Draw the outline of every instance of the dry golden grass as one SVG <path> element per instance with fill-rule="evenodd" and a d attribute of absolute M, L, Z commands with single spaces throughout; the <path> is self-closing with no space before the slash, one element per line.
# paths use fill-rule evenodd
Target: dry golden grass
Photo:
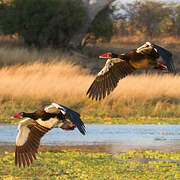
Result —
<path fill-rule="evenodd" d="M 180 116 L 180 109 L 178 105 L 180 101 L 180 83 L 180 76 L 151 74 L 147 75 L 132 75 L 127 77 L 120 81 L 118 87 L 113 91 L 109 97 L 106 97 L 102 102 L 97 102 L 90 100 L 86 97 L 86 92 L 95 77 L 94 75 L 89 75 L 89 71 L 79 66 L 76 66 L 63 61 L 61 62 L 53 61 L 49 63 L 36 62 L 31 64 L 23 65 L 16 65 L 8 67 L 7 66 L 0 69 L 0 80 L 1 84 L 0 89 L 0 101 L 4 103 L 6 100 L 8 105 L 11 103 L 15 104 L 20 101 L 24 102 L 28 100 L 28 103 L 24 103 L 23 108 L 27 109 L 27 106 L 37 106 L 41 106 L 52 102 L 56 102 L 76 109 L 81 112 L 83 116 L 91 116 L 95 117 L 100 116 L 107 116 L 111 117 L 116 116 L 124 117 L 129 116 L 157 116 L 161 113 L 161 117 L 171 116 L 168 113 L 178 116 Z M 176 112 L 171 113 L 171 111 L 178 111 Z M 33 107 L 36 109 L 39 107 Z"/>
<path fill-rule="evenodd" d="M 6 95 L 14 97 L 28 97 L 40 99 L 45 98 L 55 99 L 59 100 L 66 99 L 74 99 L 78 100 L 86 98 L 85 93 L 95 77 L 96 76 L 89 75 L 89 71 L 79 66 L 68 63 L 64 61 L 58 62 L 54 61 L 47 63 L 37 62 L 30 64 L 22 65 L 6 66 L 0 69 L 0 82 L 1 80 L 0 92 L 1 96 Z M 180 91 L 177 90 L 180 89 L 180 76 L 176 74 L 176 76 L 168 74 L 161 75 L 155 74 L 144 74 L 140 75 L 132 75 L 128 76 L 120 81 L 118 87 L 110 94 L 109 100 L 114 99 L 125 99 L 123 100 L 133 99 L 137 100 L 139 99 L 144 101 L 161 98 L 162 97 L 180 99 Z"/>
<path fill-rule="evenodd" d="M 92 70 L 96 73 L 102 66 L 106 62 L 80 57 L 82 56 L 61 52 L 59 50 L 45 49 L 39 51 L 35 49 L 29 49 L 18 46 L 0 46 L 0 63 L 1 67 L 0 72 L 0 122 L 5 122 L 8 117 L 18 111 L 32 111 L 51 102 L 56 102 L 71 107 L 80 112 L 85 119 L 96 119 L 101 118 L 104 122 L 104 118 L 108 119 L 108 122 L 112 121 L 112 117 L 127 119 L 129 117 L 137 118 L 142 117 L 158 117 L 162 118 L 171 117 L 175 118 L 180 117 L 180 75 L 175 76 L 167 74 L 152 74 L 130 75 L 120 81 L 118 86 L 110 95 L 100 102 L 89 100 L 86 95 L 87 90 L 96 76 L 90 74 L 90 70 Z M 178 57 L 180 53 L 176 51 Z"/>
<path fill-rule="evenodd" d="M 0 82 L 1 80 L 0 92 L 1 96 L 9 96 L 13 98 L 19 98 L 24 97 L 22 98 L 43 99 L 50 99 L 56 101 L 62 102 L 62 103 L 71 101 L 70 104 L 77 103 L 77 101 L 81 101 L 81 99 L 85 99 L 85 91 L 89 81 L 91 81 L 91 77 L 87 75 L 87 70 L 83 69 L 78 66 L 74 66 L 65 62 L 53 62 L 44 64 L 40 62 L 36 62 L 28 65 L 17 65 L 9 67 L 3 67 L 0 71 Z"/>
<path fill-rule="evenodd" d="M 134 75 L 128 76 L 124 79 L 119 82 L 119 85 L 113 93 L 114 98 L 122 97 L 120 98 L 130 99 L 128 98 L 136 99 L 145 100 L 143 101 L 150 100 L 160 98 L 162 97 L 180 99 L 180 91 L 177 90 L 180 89 L 180 77 L 179 75 L 173 76 L 175 75 L 166 74 L 162 75 L 156 74 L 143 74 L 141 75 Z"/>
<path fill-rule="evenodd" d="M 123 47 L 125 46 L 123 45 L 128 45 L 128 47 L 131 47 L 135 45 L 140 45 L 138 44 L 143 43 L 147 41 L 153 42 L 161 45 L 167 47 L 172 48 L 176 48 L 176 50 L 180 50 L 179 47 L 180 41 L 180 37 L 167 36 L 155 37 L 149 37 L 141 35 L 127 36 L 126 36 L 117 35 L 113 36 L 109 45 L 112 44 L 120 44 L 114 48 Z"/>

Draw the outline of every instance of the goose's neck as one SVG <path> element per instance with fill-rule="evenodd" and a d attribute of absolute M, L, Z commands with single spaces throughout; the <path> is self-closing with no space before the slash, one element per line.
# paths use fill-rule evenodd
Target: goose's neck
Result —
<path fill-rule="evenodd" d="M 35 113 L 27 113 L 23 112 L 22 116 L 24 117 L 28 117 L 35 120 L 38 119 L 38 118 Z"/>

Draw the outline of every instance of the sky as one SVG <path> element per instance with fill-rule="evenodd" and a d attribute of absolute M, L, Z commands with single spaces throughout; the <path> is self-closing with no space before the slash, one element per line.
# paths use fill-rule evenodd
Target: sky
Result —
<path fill-rule="evenodd" d="M 131 3 L 136 0 L 115 0 L 115 2 L 126 3 Z M 160 0 L 160 1 L 164 2 L 173 2 L 180 3 L 180 0 Z M 88 0 L 92 3 L 94 3 L 98 1 L 99 0 Z M 160 2 L 159 1 L 159 0 L 154 0 L 156 1 Z"/>
<path fill-rule="evenodd" d="M 117 0 L 115 1 L 120 1 L 122 3 L 130 3 L 136 0 Z M 180 0 L 161 0 L 163 3 L 163 1 L 168 2 L 176 2 L 180 3 Z"/>

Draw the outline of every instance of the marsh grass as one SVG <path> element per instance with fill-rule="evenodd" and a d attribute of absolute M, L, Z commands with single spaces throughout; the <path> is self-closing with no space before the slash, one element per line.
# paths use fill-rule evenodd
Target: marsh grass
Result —
<path fill-rule="evenodd" d="M 112 180 L 117 179 L 179 179 L 180 177 L 179 165 L 180 153 L 173 152 L 169 153 L 165 152 L 141 151 L 131 151 L 124 153 L 114 155 L 107 153 L 93 153 L 73 151 L 65 151 L 55 153 L 53 152 L 47 152 L 39 153 L 33 165 L 27 168 L 21 168 L 15 167 L 14 162 L 14 154 L 6 152 L 0 155 L 1 160 L 0 163 L 0 172 L 1 178 L 6 179 L 63 179 L 61 180 L 70 179 L 99 179 L 101 180 L 108 179 Z"/>
<path fill-rule="evenodd" d="M 120 81 L 118 86 L 110 95 L 100 102 L 92 101 L 86 97 L 86 91 L 96 76 L 94 76 L 89 74 L 88 70 L 76 65 L 71 64 L 66 61 L 54 61 L 47 63 L 43 63 L 39 61 L 30 64 L 9 66 L 5 66 L 0 69 L 0 79 L 1 83 L 0 90 L 0 100 L 1 104 L 0 113 L 0 117 L 1 121 L 11 121 L 7 118 L 18 111 L 33 111 L 52 102 L 63 104 L 76 110 L 81 113 L 83 118 L 89 121 L 88 119 L 104 119 L 113 118 L 125 119 L 131 118 L 131 117 L 143 119 L 142 117 L 176 118 L 180 118 L 180 91 L 177 90 L 180 89 L 180 76 L 152 74 L 134 75 L 129 76 Z M 110 122 L 108 119 L 106 123 Z"/>
<path fill-rule="evenodd" d="M 132 124 L 141 123 L 172 123 L 170 124 L 180 123 L 180 75 L 175 76 L 167 74 L 144 74 L 138 75 L 136 74 L 128 76 L 120 81 L 118 86 L 110 95 L 100 102 L 92 101 L 86 97 L 86 92 L 96 76 L 89 73 L 91 72 L 97 73 L 99 69 L 103 66 L 105 62 L 90 58 L 88 58 L 78 53 L 74 53 L 66 51 L 47 49 L 38 50 L 33 48 L 29 49 L 24 47 L 21 41 L 7 37 L 3 39 L 0 38 L 5 44 L 0 43 L 0 115 L 0 122 L 18 122 L 11 119 L 10 118 L 13 114 L 22 111 L 26 111 L 30 112 L 35 110 L 52 102 L 63 104 L 76 110 L 81 113 L 83 119 L 88 123 L 128 123 Z M 131 44 L 126 39 L 122 40 L 124 43 Z M 177 51 L 177 57 L 180 56 L 178 50 Z"/>

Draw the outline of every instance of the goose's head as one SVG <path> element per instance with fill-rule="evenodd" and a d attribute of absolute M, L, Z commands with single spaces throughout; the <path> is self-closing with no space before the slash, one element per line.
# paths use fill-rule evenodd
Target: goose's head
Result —
<path fill-rule="evenodd" d="M 104 54 L 99 56 L 99 58 L 104 59 L 117 58 L 118 56 L 118 55 L 111 52 L 108 52 Z"/>
<path fill-rule="evenodd" d="M 152 43 L 148 42 L 145 43 L 145 44 L 136 49 L 136 52 L 139 53 L 147 55 L 149 55 L 155 58 L 159 58 L 159 54 L 155 48 L 153 47 Z"/>
<path fill-rule="evenodd" d="M 18 112 L 17 114 L 11 117 L 12 118 L 16 119 L 20 119 L 24 117 L 23 115 L 25 114 L 22 112 Z"/>

